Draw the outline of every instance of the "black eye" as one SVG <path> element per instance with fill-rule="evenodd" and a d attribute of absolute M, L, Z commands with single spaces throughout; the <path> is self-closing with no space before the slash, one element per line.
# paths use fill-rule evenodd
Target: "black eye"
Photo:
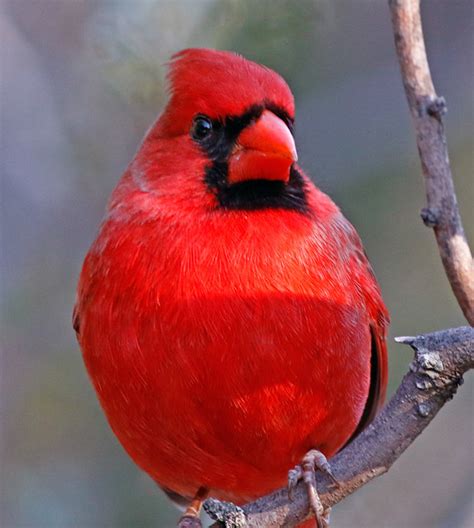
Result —
<path fill-rule="evenodd" d="M 194 119 L 193 124 L 191 131 L 192 137 L 197 140 L 201 140 L 205 138 L 212 132 L 213 126 L 212 121 L 208 118 L 204 116 L 199 116 Z"/>

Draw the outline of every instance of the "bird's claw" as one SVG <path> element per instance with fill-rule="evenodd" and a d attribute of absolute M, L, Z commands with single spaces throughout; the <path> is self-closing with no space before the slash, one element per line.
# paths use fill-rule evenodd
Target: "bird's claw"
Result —
<path fill-rule="evenodd" d="M 318 528 L 329 528 L 329 522 L 330 508 L 324 508 L 322 504 L 317 491 L 315 473 L 318 470 L 327 475 L 335 486 L 339 487 L 340 485 L 333 473 L 329 463 L 322 452 L 315 450 L 310 450 L 304 457 L 301 464 L 288 472 L 288 495 L 290 500 L 292 500 L 294 491 L 299 481 L 302 480 L 305 484 L 311 509 L 316 517 Z"/>
<path fill-rule="evenodd" d="M 288 472 L 288 496 L 291 502 L 293 499 L 294 491 L 298 483 L 303 477 L 303 471 L 302 466 L 299 465 L 292 469 Z"/>
<path fill-rule="evenodd" d="M 315 450 L 310 450 L 305 456 L 303 460 L 303 466 L 306 462 L 315 469 L 312 471 L 318 470 L 327 475 L 331 480 L 333 485 L 340 488 L 340 483 L 336 478 L 328 461 L 324 454 L 319 451 Z"/>

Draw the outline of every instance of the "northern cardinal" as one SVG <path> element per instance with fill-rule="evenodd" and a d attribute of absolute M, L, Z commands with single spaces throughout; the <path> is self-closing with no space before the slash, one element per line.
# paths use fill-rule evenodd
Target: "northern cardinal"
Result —
<path fill-rule="evenodd" d="M 329 458 L 370 422 L 383 402 L 387 381 L 386 333 L 389 319 L 380 291 L 356 231 L 329 197 L 315 187 L 298 165 L 293 133 L 294 107 L 293 95 L 284 80 L 273 71 L 230 52 L 188 48 L 174 56 L 170 64 L 170 99 L 161 116 L 148 132 L 137 153 L 111 196 L 103 223 L 82 267 L 73 319 L 85 362 L 108 421 L 126 451 L 175 501 L 190 505 L 186 517 L 196 517 L 201 501 L 207 495 L 241 504 L 283 486 L 290 470 L 311 450 L 310 464 L 317 464 L 319 453 Z"/>

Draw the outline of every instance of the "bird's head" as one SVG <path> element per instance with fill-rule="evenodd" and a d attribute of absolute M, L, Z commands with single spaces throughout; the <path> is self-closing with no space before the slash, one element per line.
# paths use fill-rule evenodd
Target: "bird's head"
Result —
<path fill-rule="evenodd" d="M 161 170 L 157 161 L 157 171 L 169 172 L 169 157 L 163 151 L 170 148 L 174 151 L 174 169 L 177 175 L 186 173 L 187 182 L 192 176 L 214 200 L 215 204 L 230 209 L 253 209 L 271 207 L 281 207 L 289 209 L 303 209 L 305 205 L 304 182 L 295 165 L 297 154 L 293 135 L 294 113 L 294 100 L 288 85 L 278 74 L 235 53 L 205 49 L 188 49 L 178 53 L 171 59 L 169 72 L 170 98 L 164 111 L 148 135 L 141 150 L 161 155 Z M 146 178 L 154 178 L 151 173 Z"/>

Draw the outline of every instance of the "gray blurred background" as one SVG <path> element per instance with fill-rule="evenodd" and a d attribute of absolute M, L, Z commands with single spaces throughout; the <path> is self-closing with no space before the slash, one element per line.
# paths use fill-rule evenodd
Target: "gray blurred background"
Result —
<path fill-rule="evenodd" d="M 1 61 L 1 217 L 2 233 L 1 482 L 0 525 L 5 528 L 169 527 L 178 515 L 150 479 L 131 463 L 108 427 L 89 383 L 70 323 L 75 285 L 83 258 L 99 224 L 107 198 L 149 126 L 165 102 L 164 64 L 172 52 L 191 45 L 236 50 L 283 73 L 293 90 L 297 101 L 297 141 L 301 163 L 317 184 L 338 202 L 363 238 L 392 315 L 391 335 L 412 334 L 465 324 L 443 273 L 432 233 L 423 226 L 418 215 L 424 198 L 414 137 L 394 53 L 388 9 L 385 1 L 179 0 L 4 0 L 0 7 Z M 387 475 L 376 480 L 334 509 L 333 527 L 473 527 L 473 381 L 469 376 L 459 393 Z M 439 93 L 447 97 L 449 111 L 446 122 L 455 182 L 468 236 L 473 243 L 474 221 L 473 145 L 474 141 L 473 0 L 424 1 L 424 24 L 433 77 Z M 407 348 L 390 342 L 390 391 L 396 387 L 412 356 Z"/>

